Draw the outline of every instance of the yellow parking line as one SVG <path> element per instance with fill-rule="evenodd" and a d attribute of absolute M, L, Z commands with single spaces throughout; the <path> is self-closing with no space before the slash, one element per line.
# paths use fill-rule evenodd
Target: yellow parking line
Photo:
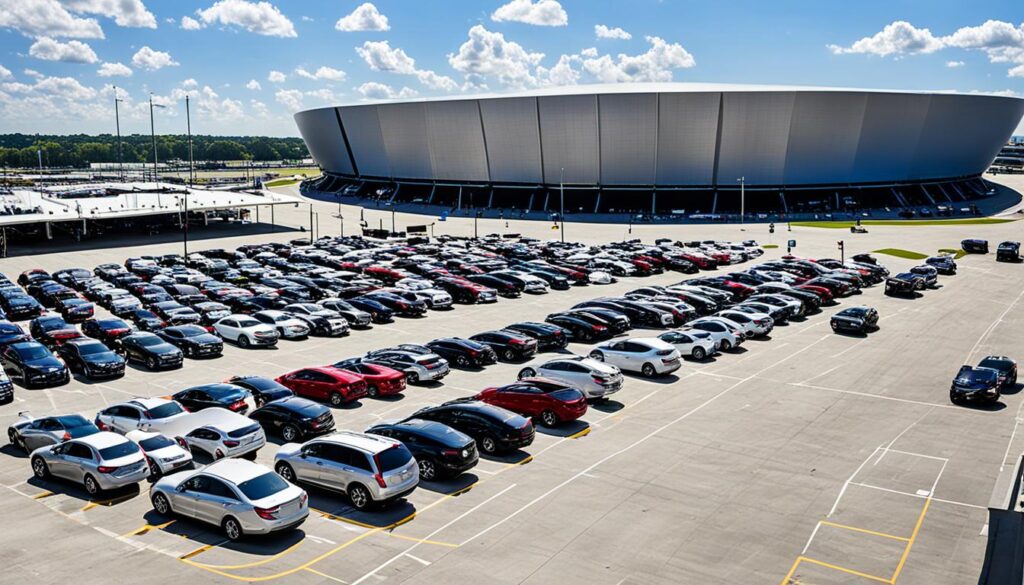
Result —
<path fill-rule="evenodd" d="M 96 501 L 91 501 L 80 510 L 84 512 L 99 506 L 104 506 L 109 507 L 130 499 L 135 496 L 132 494 L 128 494 L 109 499 Z"/>
<path fill-rule="evenodd" d="M 825 521 L 821 521 L 820 524 L 824 526 L 830 526 L 843 529 L 877 536 L 905 542 L 909 542 L 910 538 L 893 535 L 857 527 Z"/>
<path fill-rule="evenodd" d="M 198 566 L 203 566 L 187 560 L 202 553 L 214 548 L 214 545 L 205 545 L 201 547 L 183 555 L 179 557 L 179 560 L 185 561 Z"/>
<path fill-rule="evenodd" d="M 342 580 L 314 569 L 308 567 L 304 569 L 304 570 L 330 580 L 347 585 L 348 585 L 348 582 Z"/>
<path fill-rule="evenodd" d="M 147 524 L 135 530 L 125 534 L 118 538 L 123 538 L 133 536 L 146 534 L 151 530 L 155 529 L 160 530 L 164 529 L 175 522 L 175 520 L 172 520 L 165 523 L 157 525 L 153 525 Z"/>
<path fill-rule="evenodd" d="M 254 567 L 266 564 L 289 554 L 299 547 L 305 540 L 298 540 L 295 544 L 276 554 L 262 559 L 258 561 L 243 564 L 231 565 L 215 565 L 195 562 L 194 564 L 207 568 L 214 569 L 242 569 Z"/>
<path fill-rule="evenodd" d="M 47 491 L 40 493 L 33 496 L 33 499 L 38 500 L 46 498 L 55 495 L 55 493 L 51 491 Z"/>
<path fill-rule="evenodd" d="M 504 469 L 513 468 L 511 467 L 521 466 L 531 462 L 534 456 L 530 455 L 525 458 L 519 461 L 511 463 L 508 463 Z"/>
<path fill-rule="evenodd" d="M 582 430 L 575 433 L 566 437 L 568 439 L 576 439 L 585 436 L 591 432 L 591 427 L 588 426 Z"/>
<path fill-rule="evenodd" d="M 889 581 L 890 585 L 895 583 L 903 569 L 912 547 L 918 535 L 931 501 L 930 496 L 926 501 L 918 518 L 915 527 L 902 555 L 896 569 Z"/>
<path fill-rule="evenodd" d="M 852 575 L 883 583 L 891 584 L 891 580 L 886 578 L 861 572 L 851 569 L 828 563 L 815 559 L 807 557 L 800 557 L 798 560 L 809 563 L 814 564 Z"/>
<path fill-rule="evenodd" d="M 790 569 L 785 576 L 781 582 L 781 585 L 791 585 L 795 582 L 792 579 L 792 577 L 801 562 L 803 557 L 798 557 L 794 562 Z"/>
<path fill-rule="evenodd" d="M 396 538 L 415 542 L 423 544 L 427 544 L 440 546 L 454 548 L 458 548 L 460 545 L 453 543 L 431 540 L 400 534 L 392 532 L 388 532 L 387 535 Z"/>

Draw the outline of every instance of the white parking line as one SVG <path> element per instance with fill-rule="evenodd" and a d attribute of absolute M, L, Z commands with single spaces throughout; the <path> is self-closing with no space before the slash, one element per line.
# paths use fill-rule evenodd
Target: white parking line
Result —
<path fill-rule="evenodd" d="M 980 411 L 970 410 L 947 404 L 934 403 L 870 393 L 839 389 L 815 385 L 800 383 L 794 383 L 790 382 L 785 384 L 793 386 L 836 393 L 852 395 L 885 400 L 928 406 L 940 408 L 945 408 L 967 413 L 978 413 L 985 414 Z"/>

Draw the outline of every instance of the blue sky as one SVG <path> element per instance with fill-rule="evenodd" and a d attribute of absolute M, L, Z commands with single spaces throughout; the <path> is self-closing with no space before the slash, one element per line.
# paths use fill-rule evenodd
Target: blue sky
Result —
<path fill-rule="evenodd" d="M 158 111 L 157 132 L 184 132 L 184 95 L 191 95 L 193 129 L 196 133 L 297 135 L 290 113 L 300 108 L 392 98 L 510 91 L 555 85 L 603 82 L 660 81 L 787 84 L 996 93 L 1024 96 L 1024 15 L 1020 1 L 765 1 L 596 0 L 376 0 L 372 3 L 346 0 L 0 0 L 0 132 L 77 133 L 113 132 L 113 85 L 120 87 L 123 132 L 148 132 L 148 95 L 167 108 Z"/>

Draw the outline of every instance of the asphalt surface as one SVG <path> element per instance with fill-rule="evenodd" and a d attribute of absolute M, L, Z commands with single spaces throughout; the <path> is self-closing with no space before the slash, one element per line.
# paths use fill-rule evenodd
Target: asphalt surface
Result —
<path fill-rule="evenodd" d="M 948 386 L 959 366 L 993 353 L 1020 358 L 1024 265 L 998 264 L 992 255 L 964 257 L 959 276 L 940 277 L 940 287 L 913 299 L 887 298 L 878 286 L 804 320 L 776 328 L 770 340 L 754 341 L 704 364 L 687 361 L 675 375 L 652 381 L 630 376 L 611 403 L 590 409 L 580 423 L 538 432 L 534 445 L 502 459 L 486 460 L 456 481 L 422 486 L 403 503 L 382 511 L 355 513 L 342 496 L 310 488 L 315 513 L 297 532 L 227 544 L 217 530 L 188 520 L 160 517 L 150 507 L 147 487 L 90 501 L 77 486 L 33 480 L 26 457 L 6 446 L 0 453 L 0 511 L 6 528 L 0 536 L 1 583 L 127 581 L 142 584 L 186 579 L 194 583 L 271 582 L 286 584 L 377 583 L 673 583 L 962 583 L 975 581 L 984 557 L 987 507 L 996 477 L 1024 451 L 1017 424 L 1024 395 L 1011 392 L 994 408 L 953 407 L 948 401 Z M 429 314 L 336 339 L 283 342 L 276 350 L 243 350 L 229 345 L 219 360 L 190 360 L 177 372 L 152 373 L 131 368 L 123 379 L 102 383 L 74 382 L 52 390 L 16 390 L 17 403 L 0 408 L 0 424 L 7 427 L 20 411 L 93 415 L 105 405 L 134 396 L 157 396 L 238 374 L 276 375 L 306 365 L 320 365 L 390 344 L 474 333 L 518 320 L 537 319 L 584 299 L 684 278 L 671 274 Z M 768 234 L 766 226 L 633 226 L 567 225 L 567 238 L 597 242 L 624 238 L 752 239 L 784 246 L 767 250 L 766 259 L 783 255 L 787 238 L 798 240 L 794 252 L 807 257 L 837 257 L 836 240 L 844 239 L 849 253 L 892 247 L 930 253 L 971 236 L 1020 240 L 1020 224 L 869 228 L 870 234 L 853 236 L 849 231 L 802 228 Z M 400 399 L 367 400 L 334 412 L 339 427 L 356 429 L 513 379 L 521 364 L 500 364 L 479 372 L 456 371 L 437 386 L 411 386 Z M 18 256 L 0 261 L 0 270 L 12 276 L 29 267 L 91 266 L 137 254 L 181 252 L 181 243 L 135 241 L 123 247 Z M 830 312 L 856 304 L 872 305 L 881 313 L 880 330 L 865 337 L 836 335 L 827 327 Z M 480 221 L 479 234 L 507 231 L 558 238 L 550 224 Z M 281 232 L 204 242 L 196 247 L 231 247 L 246 242 L 291 239 L 295 233 Z M 471 219 L 435 224 L 436 233 L 473 234 Z M 277 215 L 293 228 L 308 220 L 308 208 Z M 328 219 L 337 206 L 314 204 L 326 236 Z M 914 265 L 910 260 L 878 255 L 894 271 Z M 346 230 L 353 230 L 360 211 L 345 206 Z M 276 447 L 268 444 L 257 460 L 269 464 Z M 398 227 L 430 218 L 397 216 Z M 391 215 L 367 211 L 367 222 L 375 223 Z"/>

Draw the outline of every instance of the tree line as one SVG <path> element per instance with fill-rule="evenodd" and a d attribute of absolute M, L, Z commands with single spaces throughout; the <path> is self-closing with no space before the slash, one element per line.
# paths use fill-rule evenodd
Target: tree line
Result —
<path fill-rule="evenodd" d="M 0 138 L 0 163 L 7 167 L 37 167 L 41 155 L 43 165 L 49 167 L 87 167 L 91 163 L 118 163 L 117 136 L 108 134 L 94 135 L 47 135 L 3 134 Z M 298 160 L 310 156 L 302 138 L 287 138 L 248 136 L 216 136 L 194 135 L 192 139 L 194 161 L 202 162 Z M 153 162 L 152 137 L 148 135 L 132 134 L 121 137 L 122 160 L 127 163 Z M 188 161 L 189 156 L 187 135 L 162 135 L 156 137 L 158 161 L 162 162 L 176 160 Z"/>

